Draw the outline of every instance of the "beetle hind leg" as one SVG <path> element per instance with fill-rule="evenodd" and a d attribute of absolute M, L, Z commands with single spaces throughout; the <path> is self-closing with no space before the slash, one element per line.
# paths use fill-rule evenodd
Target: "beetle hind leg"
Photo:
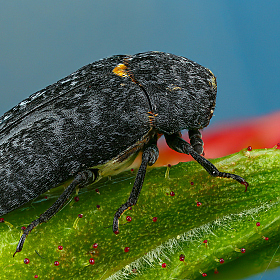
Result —
<path fill-rule="evenodd" d="M 145 176 L 146 172 L 147 165 L 153 165 L 156 161 L 158 157 L 159 152 L 157 147 L 154 143 L 144 149 L 142 156 L 142 161 L 137 174 L 136 177 L 132 190 L 128 199 L 126 203 L 125 203 L 119 208 L 115 214 L 113 222 L 113 232 L 117 234 L 118 232 L 119 217 L 130 207 L 136 204 L 141 191 Z"/>
<path fill-rule="evenodd" d="M 60 209 L 71 195 L 72 193 L 78 185 L 82 185 L 83 186 L 92 183 L 95 179 L 94 171 L 86 170 L 77 174 L 72 182 L 64 191 L 51 207 L 47 210 L 37 219 L 30 223 L 24 231 L 17 246 L 16 251 L 13 256 L 18 252 L 20 252 L 22 249 L 26 238 L 31 231 L 33 229 L 38 225 L 51 219 Z"/>

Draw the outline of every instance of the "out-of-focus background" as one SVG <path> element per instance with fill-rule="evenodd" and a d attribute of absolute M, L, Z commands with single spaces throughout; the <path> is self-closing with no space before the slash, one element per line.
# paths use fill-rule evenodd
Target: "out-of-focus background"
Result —
<path fill-rule="evenodd" d="M 121 1 L 107 0 L 97 1 L 49 0 L 37 1 L 33 0 L 25 1 L 13 0 L 15 1 L 0 1 L 0 116 L 31 94 L 53 83 L 85 65 L 101 58 L 117 54 L 132 54 L 152 50 L 168 52 L 189 58 L 211 69 L 217 77 L 218 86 L 217 107 L 208 130 L 221 126 L 225 127 L 237 120 L 240 125 L 248 122 L 252 118 L 271 114 L 268 122 L 280 123 L 278 111 L 280 110 L 279 78 L 280 52 L 280 1 L 246 1 L 202 0 L 190 1 L 186 0 L 170 1 L 161 0 Z M 261 280 L 275 278 L 266 273 Z M 268 129 L 275 130 L 275 124 Z"/>
<path fill-rule="evenodd" d="M 70 0 L 52 1 L 23 1 L 0 1 L 0 110 L 1 115 L 26 97 L 91 62 L 115 54 L 131 54 L 151 50 L 157 50 L 187 57 L 211 69 L 217 77 L 218 87 L 217 107 L 211 124 L 221 121 L 240 119 L 267 114 L 280 109 L 279 79 L 280 51 L 280 1 L 218 1 L 189 1 L 185 0 L 179 1 L 152 0 L 130 1 L 126 0 L 78 1 Z"/>

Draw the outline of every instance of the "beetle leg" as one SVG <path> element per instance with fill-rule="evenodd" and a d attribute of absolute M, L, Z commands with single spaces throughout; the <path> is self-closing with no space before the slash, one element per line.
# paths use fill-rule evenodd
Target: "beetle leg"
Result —
<path fill-rule="evenodd" d="M 203 140 L 200 138 L 202 137 L 200 131 L 197 129 L 193 129 L 188 131 L 190 142 L 191 145 L 198 154 L 203 154 Z"/>
<path fill-rule="evenodd" d="M 118 227 L 119 221 L 118 221 L 123 212 L 133 205 L 135 205 L 136 204 L 141 191 L 146 172 L 147 165 L 153 165 L 156 161 L 158 157 L 159 152 L 157 146 L 154 144 L 151 145 L 146 147 L 143 152 L 142 157 L 142 161 L 135 179 L 134 185 L 131 192 L 129 197 L 126 203 L 125 203 L 119 208 L 115 214 L 113 222 L 113 232 L 118 233 Z"/>
<path fill-rule="evenodd" d="M 191 155 L 211 176 L 216 177 L 232 178 L 245 186 L 245 191 L 246 191 L 249 184 L 241 177 L 235 174 L 221 172 L 210 162 L 196 151 L 195 151 L 194 147 L 180 137 L 179 134 L 174 134 L 170 135 L 165 135 L 166 141 L 169 147 L 174 150 L 180 153 L 183 153 Z"/>
<path fill-rule="evenodd" d="M 82 185 L 83 186 L 90 183 L 94 181 L 95 177 L 94 173 L 90 170 L 86 170 L 81 172 L 76 175 L 72 182 L 64 191 L 51 207 L 42 214 L 41 214 L 39 218 L 35 220 L 29 225 L 27 227 L 23 232 L 23 233 L 17 246 L 16 251 L 13 256 L 17 253 L 21 251 L 26 238 L 31 231 L 33 229 L 38 225 L 51 219 L 59 210 L 64 204 L 78 185 Z"/>

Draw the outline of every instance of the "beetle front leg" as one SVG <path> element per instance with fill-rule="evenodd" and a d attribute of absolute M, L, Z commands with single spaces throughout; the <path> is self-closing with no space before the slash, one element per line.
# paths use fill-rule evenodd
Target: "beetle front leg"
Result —
<path fill-rule="evenodd" d="M 24 230 L 16 249 L 16 251 L 13 256 L 14 257 L 16 253 L 21 251 L 23 247 L 26 238 L 31 231 L 33 229 L 38 225 L 51 219 L 59 210 L 64 204 L 78 185 L 83 185 L 83 186 L 92 182 L 95 180 L 95 176 L 93 172 L 89 170 L 85 170 L 77 174 L 72 182 L 64 191 L 51 207 L 42 214 L 41 213 L 40 217 L 29 224 L 25 230 Z"/>
<path fill-rule="evenodd" d="M 235 174 L 221 172 L 210 162 L 194 150 L 194 147 L 193 147 L 187 142 L 181 138 L 179 134 L 173 134 L 171 135 L 165 135 L 166 141 L 169 147 L 174 150 L 178 152 L 188 154 L 192 156 L 211 176 L 218 177 L 231 178 L 237 181 L 245 186 L 245 193 L 247 190 L 247 188 L 249 184 L 241 177 Z"/>
<path fill-rule="evenodd" d="M 153 165 L 156 161 L 158 157 L 159 152 L 157 147 L 154 143 L 144 149 L 142 156 L 142 161 L 136 176 L 135 182 L 129 197 L 126 203 L 125 203 L 119 208 L 115 214 L 113 222 L 113 232 L 117 234 L 119 232 L 118 229 L 119 219 L 122 214 L 130 207 L 136 204 L 142 188 L 144 179 L 145 177 L 147 165 Z"/>
<path fill-rule="evenodd" d="M 201 155 L 202 153 L 204 156 L 203 147 L 204 143 L 203 142 L 200 131 L 197 129 L 193 129 L 188 131 L 190 142 L 191 145 L 197 153 Z"/>

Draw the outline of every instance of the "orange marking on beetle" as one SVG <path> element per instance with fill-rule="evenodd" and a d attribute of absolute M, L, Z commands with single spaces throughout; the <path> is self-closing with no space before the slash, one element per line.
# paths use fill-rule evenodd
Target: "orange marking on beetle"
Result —
<path fill-rule="evenodd" d="M 127 77 L 129 76 L 126 69 L 127 69 L 126 65 L 124 64 L 119 64 L 113 69 L 113 73 L 119 76 L 123 77 Z"/>
<path fill-rule="evenodd" d="M 156 114 L 150 111 L 151 112 L 148 112 L 149 123 L 153 128 L 155 125 L 155 117 L 159 115 L 157 114 Z"/>

